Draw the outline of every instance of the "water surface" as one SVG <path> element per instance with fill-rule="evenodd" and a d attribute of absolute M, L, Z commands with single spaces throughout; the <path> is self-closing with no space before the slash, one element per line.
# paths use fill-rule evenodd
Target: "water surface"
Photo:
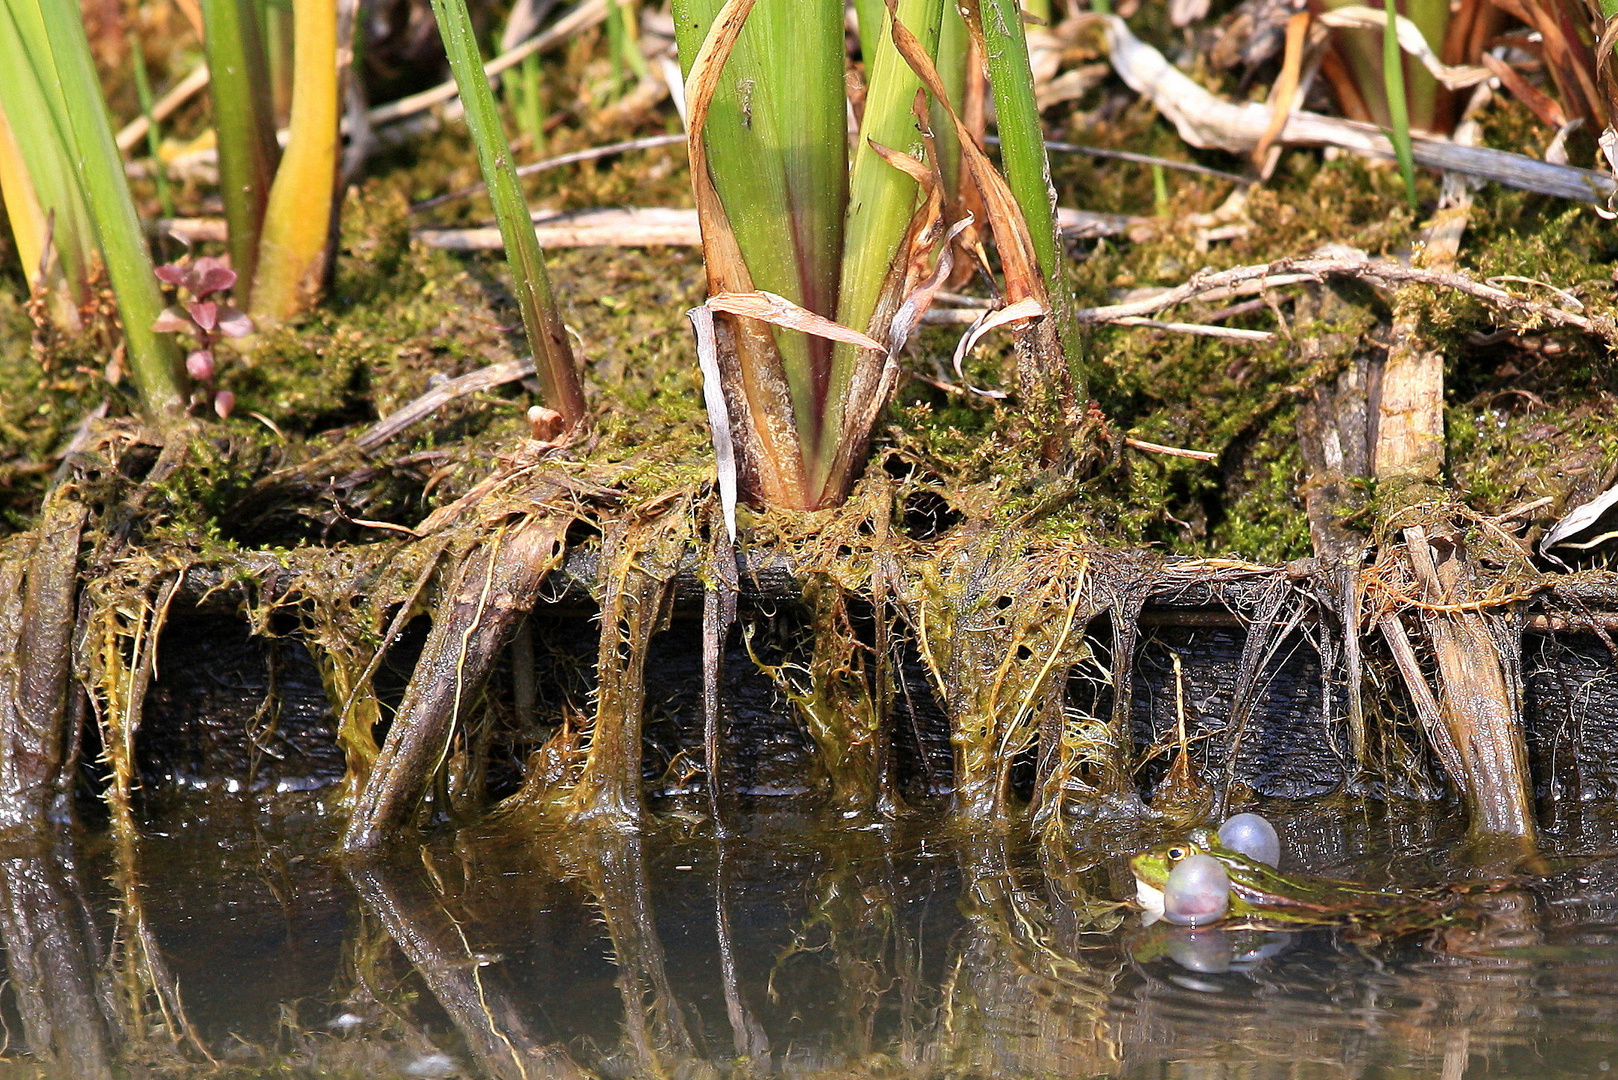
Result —
<path fill-rule="evenodd" d="M 586 835 L 512 826 L 443 833 L 397 860 L 351 865 L 329 854 L 336 829 L 313 793 L 262 802 L 247 795 L 186 796 L 149 809 L 132 844 L 90 829 L 45 855 L 16 852 L 2 860 L 11 987 L 5 999 L 12 1061 L 27 1063 L 26 1045 L 52 1045 L 72 1076 L 97 1073 L 98 1019 L 114 1074 L 213 1072 L 203 1053 L 237 1075 L 566 1076 L 1165 1076 L 1319 1077 L 1604 1076 L 1618 1057 L 1618 829 L 1587 806 L 1549 825 L 1541 871 L 1492 896 L 1487 929 L 1457 952 L 1422 938 L 1363 948 L 1324 930 L 1257 940 L 1206 932 L 1154 949 L 1121 899 L 1133 892 L 1122 857 L 1153 840 L 1139 825 L 1102 828 L 1046 853 L 951 830 L 933 814 L 884 825 L 763 799 L 734 810 L 719 841 L 700 807 L 667 806 L 641 835 Z M 1288 841 L 1290 865 L 1381 882 L 1427 884 L 1467 876 L 1453 808 L 1357 809 L 1344 805 L 1270 806 Z"/>

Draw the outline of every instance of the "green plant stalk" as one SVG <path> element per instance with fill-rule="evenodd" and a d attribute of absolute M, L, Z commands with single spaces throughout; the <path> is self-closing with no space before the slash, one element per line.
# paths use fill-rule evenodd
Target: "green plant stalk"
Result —
<path fill-rule="evenodd" d="M 184 410 L 186 381 L 181 352 L 171 335 L 156 335 L 150 327 L 164 307 L 144 234 L 127 185 L 122 157 L 117 147 L 77 6 L 44 0 L 6 0 L 13 11 L 26 11 L 38 18 L 63 110 L 72 133 L 78 173 L 122 319 L 129 361 L 146 410 L 155 421 L 180 414 Z"/>
<path fill-rule="evenodd" d="M 88 279 L 100 256 L 89 211 L 74 163 L 74 141 L 52 79 L 39 66 L 48 63 L 48 51 L 37 10 L 14 9 L 9 0 L 0 0 L 0 65 L 9 75 L 0 79 L 0 108 L 4 109 L 18 153 L 13 183 L 24 182 L 32 189 L 39 211 L 38 220 L 16 231 L 27 280 L 34 282 L 48 241 L 55 253 L 55 270 L 45 284 L 54 321 L 64 329 L 79 329 L 78 308 L 89 300 Z M 14 225 L 27 211 L 26 196 L 19 194 L 16 206 L 6 197 Z"/>
<path fill-rule="evenodd" d="M 512 160 L 509 146 L 483 65 L 465 0 L 433 0 L 433 11 L 464 106 L 467 123 L 503 239 L 524 324 L 546 405 L 560 413 L 570 428 L 582 425 L 586 416 L 584 396 L 566 330 L 549 283 L 543 256 Z"/>
<path fill-rule="evenodd" d="M 1389 134 L 1394 147 L 1408 202 L 1413 210 L 1417 203 L 1409 112 L 1406 101 L 1404 75 L 1401 51 L 1398 42 L 1396 21 L 1391 17 L 1384 22 L 1383 41 L 1383 64 L 1384 86 L 1390 121 Z M 1385 0 L 1391 5 L 1394 0 Z"/>
<path fill-rule="evenodd" d="M 64 277 L 60 260 L 54 260 L 42 270 L 41 266 L 46 248 L 51 224 L 40 204 L 38 194 L 30 177 L 21 150 L 0 105 L 0 201 L 4 202 L 11 226 L 14 243 L 30 291 L 39 290 L 43 293 L 50 321 L 60 329 L 72 333 L 82 328 L 78 307 Z"/>
<path fill-rule="evenodd" d="M 294 53 L 295 49 L 291 0 L 264 0 L 259 6 L 259 15 L 270 86 L 269 93 L 272 104 L 272 115 L 277 126 L 284 126 L 290 117 L 294 70 Z"/>
<path fill-rule="evenodd" d="M 267 207 L 279 159 L 269 69 L 253 0 L 203 0 L 206 54 L 210 72 L 210 87 L 218 148 L 220 182 L 232 267 L 238 275 L 237 303 L 251 304 Z"/>
<path fill-rule="evenodd" d="M 1376 123 L 1388 126 L 1393 122 L 1386 93 L 1385 48 L 1384 36 L 1374 29 L 1335 30 L 1352 76 Z M 1419 63 L 1409 63 L 1401 55 L 1399 65 L 1405 86 L 1407 115 L 1414 130 L 1432 130 L 1436 121 L 1436 111 L 1440 89 L 1432 75 Z M 1441 47 L 1446 35 L 1449 21 L 1448 0 L 1407 0 L 1404 13 L 1419 27 L 1429 43 L 1436 49 Z M 1325 0 L 1328 9 L 1357 3 L 1361 0 Z"/>
<path fill-rule="evenodd" d="M 836 0 L 758 0 L 727 61 L 705 127 L 709 170 L 755 288 L 780 294 L 822 316 L 835 316 L 848 182 L 842 7 Z M 794 425 L 807 473 L 823 441 L 832 355 L 830 342 L 776 327 L 772 331 L 790 393 Z M 722 5 L 721 0 L 677 0 L 673 6 L 680 56 L 688 71 Z"/>
<path fill-rule="evenodd" d="M 616 76 L 620 82 L 625 81 L 624 68 L 638 80 L 650 77 L 650 69 L 640 49 L 637 28 L 637 14 L 633 0 L 608 0 L 607 26 L 609 37 L 609 45 Z"/>
<path fill-rule="evenodd" d="M 531 141 L 531 150 L 537 153 L 542 151 L 544 133 L 541 103 L 540 62 L 538 56 L 529 56 L 515 68 L 503 73 L 502 84 L 506 99 L 518 127 Z"/>
<path fill-rule="evenodd" d="M 164 166 L 159 155 L 160 145 L 159 125 L 153 114 L 153 100 L 142 45 L 138 35 L 131 29 L 128 35 L 134 80 L 141 109 L 147 124 L 146 137 L 148 152 L 153 164 L 153 178 L 157 196 L 164 216 L 171 219 L 176 216 Z"/>
<path fill-rule="evenodd" d="M 850 172 L 848 210 L 843 232 L 844 254 L 839 290 L 837 322 L 884 339 L 886 327 L 872 327 L 872 320 L 905 236 L 918 196 L 918 184 L 882 159 L 871 147 L 873 142 L 923 161 L 927 155 L 912 110 L 920 82 L 894 45 L 886 29 L 878 41 L 862 40 L 862 50 L 867 58 L 868 91 Z M 830 480 L 829 469 L 842 428 L 843 412 L 859 355 L 853 346 L 839 344 L 834 351 L 822 441 L 816 446 L 813 480 L 821 485 Z M 943 0 L 899 0 L 896 11 L 902 24 L 913 33 L 930 56 L 936 56 L 941 28 Z"/>
<path fill-rule="evenodd" d="M 950 103 L 957 115 L 963 115 L 966 79 L 971 37 L 957 3 L 946 3 L 942 16 L 936 62 L 936 67 Z M 939 167 L 945 182 L 946 198 L 952 202 L 959 197 L 961 160 L 958 132 L 938 102 L 931 102 L 929 116 L 939 159 Z"/>
<path fill-rule="evenodd" d="M 1161 215 L 1167 211 L 1169 198 L 1165 169 L 1160 165 L 1155 164 L 1151 166 L 1152 172 L 1155 212 Z"/>
<path fill-rule="evenodd" d="M 1072 295 L 1066 271 L 1066 255 L 1055 213 L 1055 200 L 1020 9 L 1016 0 L 977 0 L 989 82 L 995 105 L 996 124 L 1001 143 L 1002 171 L 1025 218 L 1058 332 L 1073 378 L 1075 397 L 1084 400 L 1087 386 L 1080 369 L 1081 344 L 1077 326 L 1072 319 Z"/>
<path fill-rule="evenodd" d="M 881 33 L 886 15 L 885 0 L 853 0 L 859 36 L 862 43 L 862 51 L 869 48 L 869 42 L 876 40 Z M 869 52 L 865 52 L 864 56 L 868 66 L 872 57 Z"/>

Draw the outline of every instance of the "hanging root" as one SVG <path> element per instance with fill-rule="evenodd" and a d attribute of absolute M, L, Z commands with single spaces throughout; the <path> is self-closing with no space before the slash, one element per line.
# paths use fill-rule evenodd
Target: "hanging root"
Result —
<path fill-rule="evenodd" d="M 586 761 L 576 786 L 566 799 L 564 813 L 576 819 L 595 819 L 624 828 L 638 827 L 642 812 L 641 778 L 646 656 L 651 638 L 668 620 L 672 581 L 686 551 L 692 533 L 689 500 L 680 497 L 672 508 L 663 508 L 650 515 L 631 510 L 606 525 L 602 539 L 603 566 L 596 710 Z"/>
<path fill-rule="evenodd" d="M 1536 830 L 1523 720 L 1518 635 L 1508 626 L 1507 613 L 1524 598 L 1500 583 L 1490 584 L 1468 556 L 1465 537 L 1429 507 L 1419 507 L 1403 516 L 1426 518 L 1430 524 L 1405 524 L 1401 530 L 1404 561 L 1386 553 L 1376 568 L 1376 585 L 1391 608 L 1378 619 L 1440 762 L 1467 802 L 1473 834 L 1522 838 L 1531 843 Z M 1432 668 L 1430 686 L 1405 623 L 1410 622 Z"/>
<path fill-rule="evenodd" d="M 47 502 L 38 528 L 0 547 L 0 830 L 34 827 L 70 817 L 77 734 L 68 730 L 73 631 L 75 624 L 79 546 L 88 512 L 69 488 L 58 488 Z"/>
<path fill-rule="evenodd" d="M 446 759 L 454 733 L 482 689 L 499 654 L 519 622 L 533 606 L 545 576 L 559 560 L 569 518 L 535 514 L 498 527 L 460 563 L 438 607 L 433 626 L 382 749 L 363 788 L 342 842 L 348 853 L 380 850 L 411 820 L 429 784 Z"/>
<path fill-rule="evenodd" d="M 962 820 L 1003 826 L 1010 822 L 1011 767 L 1051 723 L 1061 723 L 1068 672 L 1089 653 L 1085 629 L 1095 611 L 1087 576 L 1088 550 L 1066 541 L 1014 548 L 1011 537 L 999 533 L 980 536 L 966 545 L 952 546 L 922 571 L 904 593 L 908 616 L 947 708 L 955 757 L 954 812 Z"/>

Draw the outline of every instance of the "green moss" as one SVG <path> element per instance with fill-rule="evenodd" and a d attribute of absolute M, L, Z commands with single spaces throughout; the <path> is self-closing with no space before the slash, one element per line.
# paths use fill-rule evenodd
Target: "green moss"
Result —
<path fill-rule="evenodd" d="M 906 484 L 930 486 L 963 513 L 995 523 L 1021 522 L 1047 535 L 1281 561 L 1309 550 L 1297 491 L 1302 472 L 1294 434 L 1298 401 L 1389 318 L 1388 296 L 1347 288 L 1331 323 L 1309 322 L 1281 292 L 1276 307 L 1220 319 L 1226 325 L 1279 332 L 1274 342 L 1253 344 L 1111 325 L 1089 328 L 1083 360 L 1109 443 L 1079 481 L 1040 473 L 1010 420 L 1017 405 L 907 381 L 873 443 L 873 459 Z M 232 535 L 239 500 L 264 473 L 309 459 L 439 382 L 523 353 L 524 345 L 499 254 L 457 255 L 412 244 L 409 231 L 426 223 L 481 223 L 488 206 L 475 197 L 412 216 L 410 203 L 476 181 L 478 168 L 458 124 L 374 159 L 371 178 L 348 193 L 331 292 L 316 312 L 262 336 L 221 369 L 239 404 L 162 492 L 160 519 L 202 537 Z M 596 428 L 581 453 L 635 499 L 706 482 L 712 462 L 697 370 L 683 311 L 701 300 L 704 278 L 696 250 L 627 249 L 548 252 L 549 267 L 584 370 Z M 1497 317 L 1470 299 L 1430 290 L 1422 298 L 1421 332 L 1449 357 L 1451 474 L 1481 508 L 1561 490 L 1553 475 L 1571 459 L 1602 471 L 1615 454 L 1600 419 L 1617 387 L 1604 345 L 1565 331 L 1493 335 Z M 1108 304 L 1136 289 L 1177 285 L 1193 273 L 1306 254 L 1329 242 L 1394 257 L 1407 254 L 1419 223 L 1406 208 L 1396 170 L 1301 149 L 1286 153 L 1274 180 L 1216 223 L 1235 226 L 1209 237 L 1204 226 L 1232 192 L 1229 183 L 1173 174 L 1169 204 L 1146 236 L 1082 244 L 1071 275 L 1080 304 Z M 411 525 L 484 478 L 523 437 L 534 388 L 515 383 L 452 403 L 349 473 L 344 514 Z M 0 283 L 0 493 L 7 530 L 28 522 L 52 467 L 46 458 L 105 395 L 118 415 L 130 402 L 98 380 L 106 360 L 91 343 L 56 342 L 44 378 L 31 356 L 18 275 Z M 1581 207 L 1493 187 L 1480 191 L 1461 261 L 1480 276 L 1517 275 L 1567 288 L 1594 315 L 1614 315 L 1618 235 Z M 542 173 L 528 183 L 537 205 L 689 205 L 688 174 L 677 146 Z M 1145 215 L 1156 213 L 1144 167 L 1064 155 L 1053 166 L 1063 204 Z M 1153 111 L 1138 103 L 1102 122 L 1076 112 L 1074 139 L 1231 166 L 1225 155 L 1190 151 Z M 524 161 L 664 128 L 654 116 L 596 111 L 516 151 Z M 583 42 L 545 70 L 549 102 L 593 101 L 602 84 L 599 50 Z M 323 498 L 307 491 L 299 523 L 273 516 L 269 541 L 353 535 Z M 965 365 L 968 385 L 1012 388 L 1015 363 L 1004 337 L 993 336 Z M 945 384 L 957 330 L 933 327 L 922 335 L 907 362 L 924 378 Z M 1529 147 L 1546 135 L 1518 106 L 1494 106 L 1485 117 L 1491 144 Z M 1121 436 L 1217 453 L 1215 463 L 1149 454 L 1121 447 Z M 1205 319 L 1216 305 L 1188 305 L 1170 317 Z M 1436 178 L 1423 176 L 1422 197 L 1435 198 Z"/>

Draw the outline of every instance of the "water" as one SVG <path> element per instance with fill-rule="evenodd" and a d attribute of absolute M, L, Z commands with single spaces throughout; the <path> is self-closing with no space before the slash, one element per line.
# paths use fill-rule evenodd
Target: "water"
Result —
<path fill-rule="evenodd" d="M 777 1076 L 1600 1077 L 1618 1065 L 1618 863 L 1617 827 L 1603 815 L 1551 821 L 1542 873 L 1492 896 L 1487 931 L 1446 952 L 1420 940 L 1360 948 L 1324 930 L 1279 937 L 1154 937 L 1112 902 L 1133 892 L 1122 857 L 1151 838 L 1121 826 L 1052 854 L 954 834 L 930 816 L 878 827 L 763 798 L 737 811 L 722 845 L 698 812 L 667 805 L 645 834 L 593 839 L 500 827 L 440 836 L 400 860 L 355 867 L 329 856 L 335 825 L 310 793 L 263 803 L 244 796 L 184 796 L 144 813 L 134 844 L 91 829 L 53 851 L 0 851 L 0 923 L 14 977 L 3 999 L 10 1061 L 26 1066 L 25 1046 L 55 1044 L 68 1076 L 96 1076 L 106 1056 L 115 1075 L 216 1074 L 204 1051 L 229 1074 L 292 1076 Z M 1320 804 L 1274 807 L 1295 864 L 1378 882 L 1431 883 L 1461 875 L 1454 812 L 1417 808 L 1391 813 Z"/>

